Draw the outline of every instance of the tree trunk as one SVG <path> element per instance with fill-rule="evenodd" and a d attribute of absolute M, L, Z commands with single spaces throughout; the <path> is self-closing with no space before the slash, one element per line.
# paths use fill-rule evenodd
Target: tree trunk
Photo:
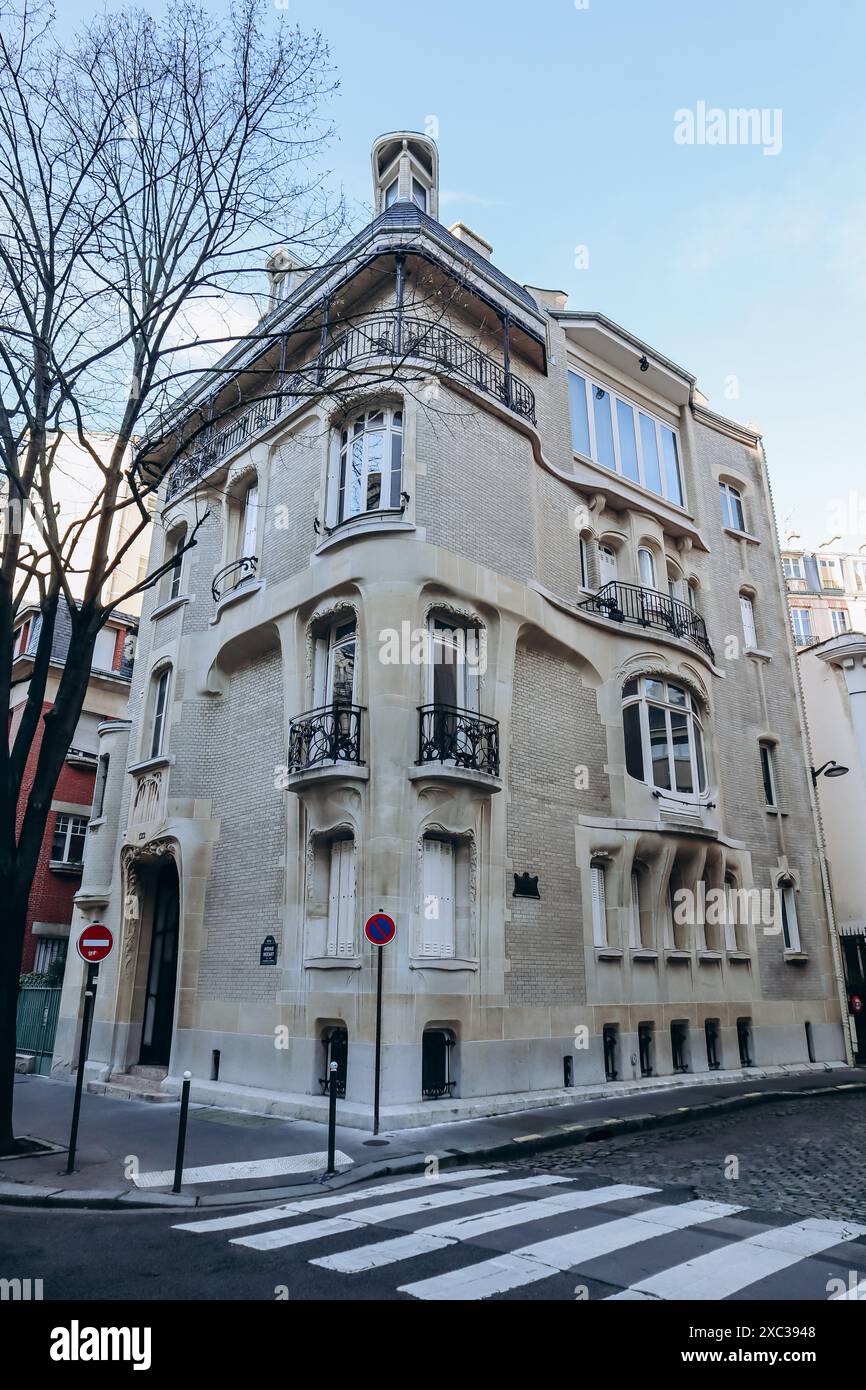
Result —
<path fill-rule="evenodd" d="M 27 911 L 27 898 L 14 890 L 20 886 L 0 879 L 0 900 L 8 904 L 4 926 L 0 934 L 0 1155 L 14 1153 L 13 1111 L 13 1094 L 15 1071 L 17 1005 L 19 989 L 18 985 Z"/>

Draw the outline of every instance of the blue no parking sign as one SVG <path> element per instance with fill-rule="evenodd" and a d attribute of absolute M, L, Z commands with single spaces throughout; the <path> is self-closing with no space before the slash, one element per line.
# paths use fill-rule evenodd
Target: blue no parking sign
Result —
<path fill-rule="evenodd" d="M 369 918 L 365 925 L 364 931 L 367 939 L 371 944 L 381 947 L 393 941 L 396 935 L 396 925 L 391 917 L 383 913 L 377 913 Z"/>

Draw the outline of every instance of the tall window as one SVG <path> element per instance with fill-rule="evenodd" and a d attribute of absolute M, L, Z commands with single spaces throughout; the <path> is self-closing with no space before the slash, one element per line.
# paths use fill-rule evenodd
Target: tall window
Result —
<path fill-rule="evenodd" d="M 342 521 L 367 512 L 400 509 L 402 480 L 403 414 L 401 409 L 380 408 L 367 411 L 357 416 L 340 433 L 338 521 Z"/>
<path fill-rule="evenodd" d="M 429 637 L 430 663 L 428 669 L 428 702 L 471 711 L 477 713 L 479 709 L 479 688 L 481 641 L 478 631 L 473 627 L 461 627 L 434 617 L 430 622 Z"/>
<path fill-rule="evenodd" d="M 626 768 L 629 775 L 659 789 L 690 795 L 702 794 L 708 788 L 701 713 L 697 700 L 683 686 L 651 677 L 640 677 L 627 682 L 623 690 L 623 720 L 625 740 Z"/>
<path fill-rule="evenodd" d="M 834 634 L 839 634 L 850 630 L 850 618 L 847 610 L 841 609 L 831 609 L 831 618 Z"/>
<path fill-rule="evenodd" d="M 760 756 L 763 788 L 766 803 L 768 807 L 774 808 L 778 807 L 778 801 L 775 762 L 775 750 L 773 744 L 763 741 L 760 745 Z"/>
<path fill-rule="evenodd" d="M 738 948 L 737 921 L 737 885 L 736 880 L 732 874 L 726 874 L 724 882 L 725 892 L 725 906 L 724 931 L 725 949 L 730 952 L 736 952 Z"/>
<path fill-rule="evenodd" d="M 821 584 L 823 589 L 837 590 L 843 587 L 838 561 L 834 558 L 818 557 L 818 565 Z"/>
<path fill-rule="evenodd" d="M 398 179 L 395 178 L 389 186 L 385 189 L 384 205 L 386 209 L 390 208 L 397 200 L 398 196 Z"/>
<path fill-rule="evenodd" d="M 354 704 L 357 642 L 355 620 L 353 618 L 336 623 L 331 627 L 323 644 L 324 668 L 321 687 L 318 698 L 321 705 L 350 705 Z"/>
<path fill-rule="evenodd" d="M 758 648 L 753 601 L 751 597 L 743 593 L 739 595 L 740 601 L 742 628 L 745 645 L 748 650 Z"/>
<path fill-rule="evenodd" d="M 243 498 L 243 507 L 240 536 L 240 551 L 239 558 L 252 558 L 257 557 L 257 546 L 259 495 L 258 482 L 253 480 L 247 488 Z"/>
<path fill-rule="evenodd" d="M 326 951 L 328 956 L 335 957 L 353 956 L 355 952 L 355 905 L 356 883 L 355 850 L 354 840 L 350 837 L 333 839 L 330 846 L 330 859 Z"/>
<path fill-rule="evenodd" d="M 778 885 L 784 945 L 785 950 L 799 952 L 801 948 L 796 901 L 796 892 L 793 882 L 789 879 L 782 879 Z"/>
<path fill-rule="evenodd" d="M 88 821 L 86 817 L 60 813 L 56 817 L 51 854 L 51 862 L 77 866 L 83 862 L 84 850 Z"/>
<path fill-rule="evenodd" d="M 609 944 L 608 939 L 606 905 L 605 869 L 603 865 L 592 864 L 590 872 L 591 878 L 591 903 L 593 940 L 595 947 L 605 947 Z"/>
<path fill-rule="evenodd" d="M 606 544 L 600 544 L 598 548 L 599 580 L 600 588 L 610 582 L 616 581 L 618 572 L 617 555 L 613 547 Z"/>
<path fill-rule="evenodd" d="M 423 840 L 423 894 L 420 949 L 422 957 L 451 958 L 455 956 L 456 847 L 453 841 L 429 836 Z"/>
<path fill-rule="evenodd" d="M 656 589 L 656 572 L 655 559 L 651 550 L 642 546 L 638 552 L 639 573 L 641 586 Z"/>
<path fill-rule="evenodd" d="M 166 593 L 166 602 L 178 597 L 181 593 L 183 561 L 180 557 L 182 552 L 185 538 L 185 529 L 180 529 L 170 539 L 166 559 L 176 561 L 173 569 L 169 572 Z"/>
<path fill-rule="evenodd" d="M 640 873 L 636 870 L 632 870 L 630 878 L 629 921 L 629 943 L 632 948 L 640 948 L 642 944 L 640 901 Z"/>
<path fill-rule="evenodd" d="M 117 639 L 117 628 L 103 627 L 97 635 L 92 656 L 92 670 L 97 671 L 111 672 L 114 668 L 114 657 Z"/>
<path fill-rule="evenodd" d="M 588 549 L 586 537 L 581 536 L 579 544 L 580 548 L 580 580 L 582 588 L 588 588 L 590 583 L 589 576 L 589 566 Z"/>
<path fill-rule="evenodd" d="M 810 643 L 814 640 L 811 619 L 811 609 L 791 608 L 791 614 L 792 624 L 796 643 L 801 646 Z"/>
<path fill-rule="evenodd" d="M 170 670 L 166 667 L 157 678 L 153 695 L 153 702 L 150 749 L 149 756 L 154 759 L 163 753 L 170 674 Z"/>
<path fill-rule="evenodd" d="M 746 530 L 741 491 L 733 485 L 720 481 L 719 485 L 724 525 L 731 529 L 742 532 Z"/>
<path fill-rule="evenodd" d="M 568 371 L 573 450 L 590 458 L 622 476 L 679 505 L 683 505 L 683 495 L 679 437 L 671 427 L 591 379 L 573 371 Z"/>
<path fill-rule="evenodd" d="M 104 753 L 99 756 L 94 790 L 93 807 L 93 818 L 97 819 L 102 817 L 104 810 L 104 805 L 110 758 L 108 753 Z"/>
<path fill-rule="evenodd" d="M 423 184 L 418 180 L 414 178 L 412 180 L 412 200 L 422 211 L 427 212 L 427 191 Z"/>

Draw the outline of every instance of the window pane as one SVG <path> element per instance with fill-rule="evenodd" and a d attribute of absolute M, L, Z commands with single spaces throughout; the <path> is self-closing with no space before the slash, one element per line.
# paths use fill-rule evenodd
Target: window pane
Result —
<path fill-rule="evenodd" d="M 664 683 L 648 677 L 645 682 L 645 692 L 647 697 L 653 699 L 665 699 Z"/>
<path fill-rule="evenodd" d="M 400 496 L 402 484 L 402 434 L 398 428 L 391 433 L 391 477 L 389 505 L 393 508 L 400 507 Z M 395 425 L 402 421 L 402 417 L 399 413 L 395 416 Z"/>
<path fill-rule="evenodd" d="M 624 728 L 626 768 L 628 774 L 638 780 L 643 781 L 645 776 L 644 772 L 640 724 L 640 707 L 637 703 L 625 707 L 623 711 L 623 724 Z"/>
<path fill-rule="evenodd" d="M 676 437 L 668 427 L 662 426 L 661 430 L 664 456 L 665 476 L 665 489 L 667 497 L 681 505 L 682 501 L 682 489 Z"/>
<path fill-rule="evenodd" d="M 590 442 L 585 379 L 574 372 L 569 372 L 569 393 L 573 450 L 590 457 Z"/>
<path fill-rule="evenodd" d="M 52 860 L 59 861 L 65 859 L 66 840 L 69 821 L 69 817 L 62 814 L 56 818 L 51 855 Z"/>
<path fill-rule="evenodd" d="M 381 472 L 382 468 L 384 436 L 381 430 L 367 435 L 367 485 L 366 510 L 378 509 L 381 503 L 382 479 Z"/>
<path fill-rule="evenodd" d="M 685 690 L 677 685 L 669 684 L 667 688 L 669 701 L 673 704 L 685 708 L 687 703 Z"/>
<path fill-rule="evenodd" d="M 665 789 L 671 789 L 669 761 L 669 749 L 665 711 L 658 707 L 650 705 L 648 709 L 650 737 L 650 747 L 653 785 Z"/>
<path fill-rule="evenodd" d="M 697 725 L 693 724 L 693 735 L 695 743 L 696 760 L 698 779 L 698 791 L 702 793 L 706 791 L 707 783 L 706 767 L 702 733 L 700 729 Z"/>
<path fill-rule="evenodd" d="M 631 407 L 621 400 L 616 401 L 621 466 L 623 475 L 635 481 L 639 481 L 639 473 L 638 460 L 634 421 L 634 413 Z"/>
<path fill-rule="evenodd" d="M 648 550 L 642 548 L 639 552 L 639 568 L 641 584 L 647 587 L 654 588 L 656 584 L 655 567 L 654 559 L 652 553 Z"/>
<path fill-rule="evenodd" d="M 772 754 L 770 748 L 766 745 L 761 745 L 760 752 L 763 785 L 766 802 L 768 806 L 775 806 L 776 802 L 772 763 Z"/>
<path fill-rule="evenodd" d="M 595 428 L 596 452 L 598 462 L 615 471 L 615 456 L 609 394 L 600 387 L 593 387 L 593 401 Z"/>
<path fill-rule="evenodd" d="M 631 679 L 625 683 L 623 690 L 623 697 L 626 698 L 636 696 L 638 692 L 638 683 L 637 679 Z"/>
<path fill-rule="evenodd" d="M 689 731 L 689 722 L 687 716 L 683 713 L 676 712 L 671 714 L 671 729 L 673 745 L 674 765 L 677 791 L 690 793 L 694 791 L 691 763 Z"/>
<path fill-rule="evenodd" d="M 351 635 L 342 639 L 332 650 L 331 667 L 331 681 L 330 700 L 335 703 L 352 704 L 354 696 L 355 636 Z"/>
<path fill-rule="evenodd" d="M 653 419 L 641 413 L 640 419 L 641 442 L 643 455 L 644 481 L 645 486 L 660 495 L 663 493 L 656 435 L 656 425 Z"/>

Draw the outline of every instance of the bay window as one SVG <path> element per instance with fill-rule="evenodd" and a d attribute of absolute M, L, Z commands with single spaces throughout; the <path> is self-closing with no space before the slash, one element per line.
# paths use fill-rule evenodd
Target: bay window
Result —
<path fill-rule="evenodd" d="M 378 407 L 359 414 L 340 431 L 339 442 L 337 477 L 331 480 L 331 489 L 337 493 L 330 508 L 330 523 L 334 525 L 366 513 L 401 509 L 403 438 L 403 412 L 400 408 Z"/>
<path fill-rule="evenodd" d="M 623 688 L 623 716 L 626 768 L 629 775 L 659 790 L 694 796 L 703 794 L 707 788 L 707 775 L 700 705 L 694 697 L 680 684 L 647 676 L 629 680 Z"/>
<path fill-rule="evenodd" d="M 576 371 L 569 371 L 569 397 L 573 450 L 678 505 L 684 505 L 679 437 L 677 432 L 658 418 L 642 410 L 623 397 Z"/>

